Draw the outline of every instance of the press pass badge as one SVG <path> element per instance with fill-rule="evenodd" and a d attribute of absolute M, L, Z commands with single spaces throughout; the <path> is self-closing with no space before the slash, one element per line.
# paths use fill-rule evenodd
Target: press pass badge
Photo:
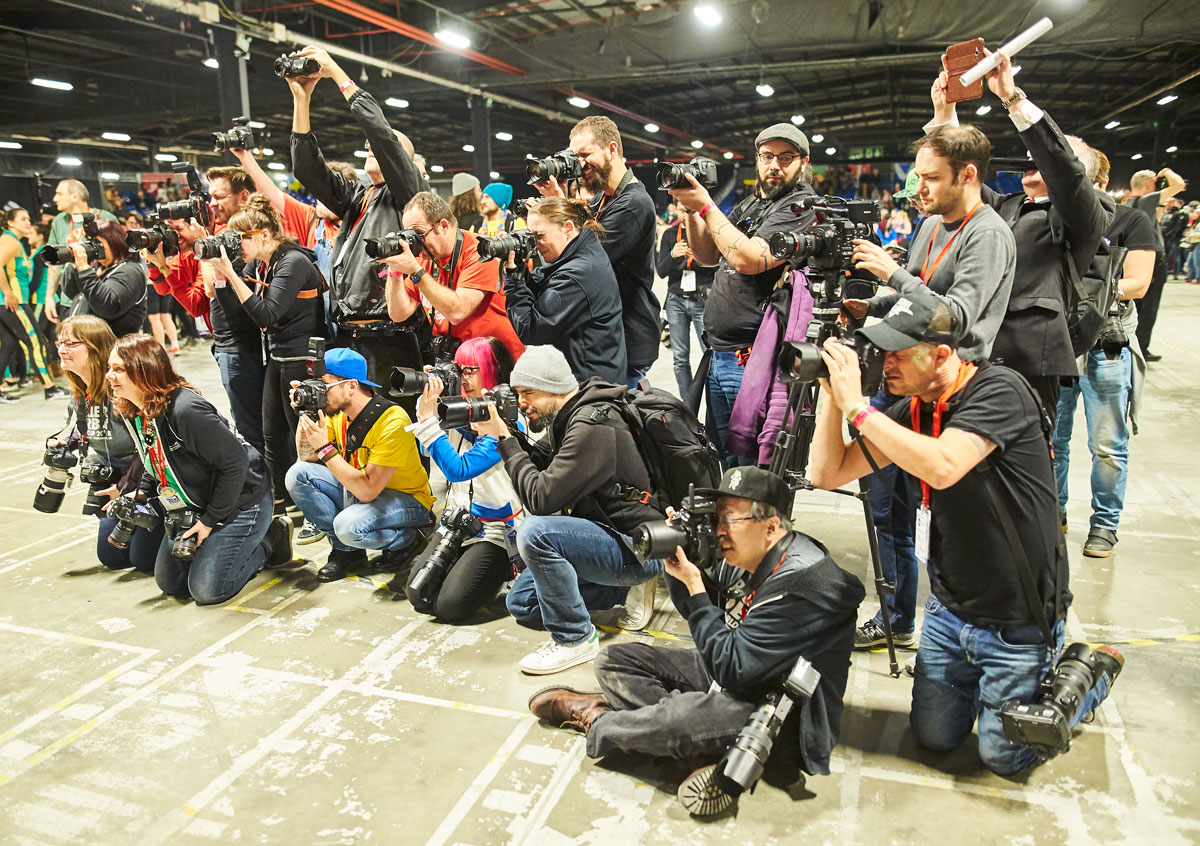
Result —
<path fill-rule="evenodd" d="M 684 292 L 694 292 L 697 290 L 696 279 L 696 272 L 691 270 L 683 270 L 681 277 L 681 290 Z"/>
<path fill-rule="evenodd" d="M 930 538 L 930 508 L 923 504 L 918 507 L 916 515 L 914 545 L 916 558 L 923 565 L 928 565 Z"/>

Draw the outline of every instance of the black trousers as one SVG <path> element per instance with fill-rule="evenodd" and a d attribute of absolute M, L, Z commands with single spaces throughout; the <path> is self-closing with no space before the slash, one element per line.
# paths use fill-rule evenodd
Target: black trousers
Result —
<path fill-rule="evenodd" d="M 1022 373 L 1029 382 L 1038 396 L 1050 420 L 1052 428 L 1056 418 L 1058 400 L 1061 392 L 1061 376 L 1032 376 Z"/>
<path fill-rule="evenodd" d="M 1168 274 L 1167 269 L 1163 256 L 1159 254 L 1156 258 L 1151 284 L 1142 298 L 1135 300 L 1138 316 L 1136 335 L 1143 354 L 1149 352 L 1152 333 L 1155 324 Z"/>
<path fill-rule="evenodd" d="M 264 445 L 264 457 L 271 477 L 276 499 L 290 501 L 285 482 L 287 471 L 296 461 L 295 433 L 298 425 L 298 414 L 291 406 L 289 400 L 290 381 L 306 379 L 306 366 L 304 361 L 293 361 L 281 362 L 272 358 L 268 360 L 262 401 L 262 418 Z"/>
<path fill-rule="evenodd" d="M 482 606 L 494 599 L 513 573 L 506 548 L 488 541 L 481 541 L 463 547 L 459 556 L 449 570 L 432 603 L 421 602 L 408 592 L 414 609 L 448 623 L 460 623 L 468 619 Z M 410 577 L 420 571 L 426 557 L 422 556 L 421 562 L 413 566 Z M 432 552 L 441 536 L 437 535 L 428 552 Z"/>

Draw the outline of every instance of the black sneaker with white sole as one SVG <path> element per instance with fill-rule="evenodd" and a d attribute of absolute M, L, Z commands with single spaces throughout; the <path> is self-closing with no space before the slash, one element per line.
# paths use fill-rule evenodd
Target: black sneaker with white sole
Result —
<path fill-rule="evenodd" d="M 877 646 L 886 644 L 886 634 L 884 628 L 872 618 L 855 630 L 854 649 L 867 649 Z M 910 647 L 914 645 L 915 635 L 914 631 L 900 632 L 893 629 L 893 642 L 896 647 Z"/>
<path fill-rule="evenodd" d="M 314 524 L 305 520 L 296 534 L 293 542 L 297 545 L 305 545 L 314 543 L 319 541 L 326 537 L 327 533 L 319 528 Z"/>

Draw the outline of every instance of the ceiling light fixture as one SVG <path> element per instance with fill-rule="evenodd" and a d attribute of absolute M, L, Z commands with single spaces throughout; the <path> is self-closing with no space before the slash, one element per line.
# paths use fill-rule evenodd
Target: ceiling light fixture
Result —
<path fill-rule="evenodd" d="M 281 171 L 285 170 L 285 166 L 281 163 L 277 162 L 270 162 L 267 166 L 270 170 Z"/>
<path fill-rule="evenodd" d="M 647 123 L 643 126 L 645 131 L 651 133 L 657 133 L 660 129 L 659 125 L 652 123 Z"/>
<path fill-rule="evenodd" d="M 401 98 L 390 97 L 385 100 L 385 103 L 390 106 L 401 109 L 408 108 L 410 104 L 408 100 Z"/>
<path fill-rule="evenodd" d="M 725 151 L 723 157 L 727 160 L 732 160 L 734 157 L 734 153 L 731 151 Z"/>
<path fill-rule="evenodd" d="M 111 180 L 115 181 L 120 179 L 120 175 L 118 173 L 105 171 L 99 174 L 100 178 L 106 180 Z"/>
<path fill-rule="evenodd" d="M 31 80 L 32 85 L 58 90 L 69 91 L 75 87 L 70 83 L 62 81 L 39 77 L 36 77 Z"/>
<path fill-rule="evenodd" d="M 438 164 L 434 164 L 429 167 L 431 172 L 436 173 L 440 173 L 444 172 L 444 166 Z"/>
<path fill-rule="evenodd" d="M 695 149 L 702 149 L 704 146 L 704 142 L 698 139 L 691 141 L 691 146 Z"/>
<path fill-rule="evenodd" d="M 988 114 L 993 108 L 989 105 L 980 105 L 976 110 L 976 114 L 979 116 L 983 116 Z"/>
<path fill-rule="evenodd" d="M 82 164 L 82 162 L 79 158 L 72 156 L 61 156 L 56 159 L 58 164 L 66 166 L 78 166 Z"/>
<path fill-rule="evenodd" d="M 1158 105 L 1166 105 L 1178 99 L 1178 96 L 1174 94 L 1169 94 L 1162 97 L 1156 101 Z"/>
<path fill-rule="evenodd" d="M 128 134 L 119 132 L 105 132 L 100 136 L 104 139 L 114 141 L 130 141 L 132 137 Z"/>
<path fill-rule="evenodd" d="M 716 7 L 707 3 L 700 2 L 694 7 L 693 11 L 697 19 L 703 24 L 707 26 L 716 26 L 721 23 L 723 18 L 720 10 Z"/>
<path fill-rule="evenodd" d="M 835 155 L 837 151 L 836 147 L 833 146 L 825 148 L 825 154 L 830 156 Z"/>
<path fill-rule="evenodd" d="M 177 161 L 177 156 L 173 154 L 167 153 L 159 153 L 155 155 L 155 160 L 163 162 L 173 162 Z"/>
<path fill-rule="evenodd" d="M 436 39 L 454 48 L 465 50 L 470 48 L 471 44 L 469 37 L 462 33 L 452 30 L 444 29 L 440 29 L 434 33 Z"/>
<path fill-rule="evenodd" d="M 213 57 L 208 57 L 203 60 L 203 65 L 209 68 L 214 69 L 219 69 L 219 63 L 217 59 Z"/>
<path fill-rule="evenodd" d="M 355 150 L 353 154 L 356 158 L 367 159 L 368 155 L 367 151 L 363 150 Z"/>
<path fill-rule="evenodd" d="M 0 141 L 0 149 L 22 149 L 22 145 L 18 142 L 12 141 Z"/>
<path fill-rule="evenodd" d="M 799 126 L 803 125 L 805 121 L 805 117 L 801 114 L 796 114 L 791 116 L 790 120 L 794 125 Z"/>
<path fill-rule="evenodd" d="M 1144 157 L 1141 153 L 1137 153 L 1131 156 L 1131 160 L 1135 161 L 1140 160 Z"/>
<path fill-rule="evenodd" d="M 465 144 L 461 147 L 464 152 L 473 153 L 475 149 L 474 145 L 470 144 Z"/>
<path fill-rule="evenodd" d="M 568 98 L 568 103 L 580 109 L 586 109 L 590 107 L 591 103 L 590 101 L 582 97 L 576 96 L 572 96 Z"/>
<path fill-rule="evenodd" d="M 823 134 L 818 133 L 811 136 L 811 140 L 815 143 L 821 143 L 824 139 Z"/>
<path fill-rule="evenodd" d="M 770 97 L 774 95 L 774 90 L 772 86 L 765 82 L 760 82 L 755 89 L 760 96 L 765 97 Z"/>
<path fill-rule="evenodd" d="M 500 179 L 500 173 L 496 171 L 489 171 L 489 177 L 494 180 Z"/>
<path fill-rule="evenodd" d="M 1114 129 L 1120 126 L 1120 121 L 1114 119 L 1105 124 L 1104 128 L 1109 130 Z"/>
<path fill-rule="evenodd" d="M 1170 153 L 1175 153 L 1178 149 L 1178 145 L 1172 145 L 1166 148 L 1165 152 Z"/>
<path fill-rule="evenodd" d="M 247 121 L 247 126 L 254 129 L 266 129 L 266 123 L 261 121 L 253 120 Z"/>
<path fill-rule="evenodd" d="M 513 138 L 512 134 L 507 132 L 501 131 L 496 133 L 494 137 L 498 140 L 503 141 L 511 141 Z"/>
<path fill-rule="evenodd" d="M 270 157 L 274 155 L 274 149 L 265 147 L 260 149 L 260 154 L 265 157 Z"/>

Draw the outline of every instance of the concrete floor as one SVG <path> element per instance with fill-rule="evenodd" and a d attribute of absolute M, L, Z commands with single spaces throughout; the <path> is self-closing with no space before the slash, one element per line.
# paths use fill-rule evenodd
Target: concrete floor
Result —
<path fill-rule="evenodd" d="M 62 406 L 34 396 L 0 410 L 0 656 L 0 844 L 252 844 L 495 844 L 854 843 L 1174 844 L 1200 841 L 1197 653 L 1200 581 L 1196 576 L 1200 464 L 1195 425 L 1200 405 L 1200 289 L 1170 283 L 1154 344 L 1165 359 L 1151 370 L 1117 555 L 1106 561 L 1079 558 L 1087 526 L 1087 462 L 1071 468 L 1072 638 L 1119 644 L 1129 663 L 1095 723 L 1081 731 L 1071 752 L 1019 780 L 1000 779 L 981 769 L 972 744 L 947 756 L 919 752 L 906 729 L 911 680 L 889 678 L 884 651 L 856 655 L 847 692 L 848 707 L 831 774 L 788 792 L 763 785 L 732 814 L 709 822 L 694 822 L 674 800 L 681 767 L 659 761 L 586 760 L 580 736 L 540 725 L 526 712 L 526 698 L 547 681 L 520 676 L 515 662 L 544 639 L 499 615 L 457 629 L 432 622 L 368 578 L 321 585 L 311 574 L 327 554 L 325 544 L 300 548 L 315 559 L 306 569 L 257 578 L 225 607 L 203 608 L 162 597 L 148 577 L 106 571 L 95 562 L 93 521 L 78 514 L 84 491 L 77 484 L 57 516 L 32 511 L 42 440 L 57 423 Z M 799 497 L 798 525 L 828 543 L 840 563 L 870 583 L 861 516 L 854 501 L 817 493 Z M 603 632 L 610 642 L 633 637 L 686 647 L 687 628 L 660 592 L 660 609 L 645 635 Z M 224 399 L 209 355 L 196 348 L 180 357 L 180 369 L 220 405 Z M 554 682 L 591 686 L 590 667 L 552 677 Z M 671 385 L 669 357 L 652 373 L 658 384 Z M 1087 455 L 1080 422 L 1074 454 Z"/>

